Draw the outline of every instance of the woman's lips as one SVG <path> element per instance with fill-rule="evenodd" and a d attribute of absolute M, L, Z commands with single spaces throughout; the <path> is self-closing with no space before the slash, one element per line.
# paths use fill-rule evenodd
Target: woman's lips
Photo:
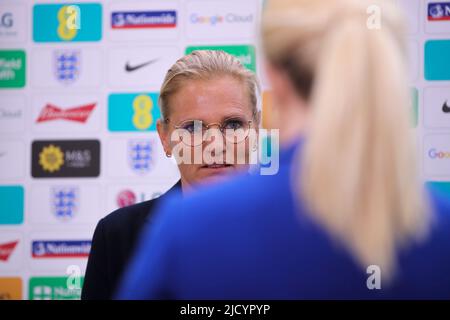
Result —
<path fill-rule="evenodd" d="M 211 164 L 209 165 L 205 165 L 200 168 L 207 169 L 215 169 L 213 170 L 228 168 L 233 166 L 229 164 Z"/>

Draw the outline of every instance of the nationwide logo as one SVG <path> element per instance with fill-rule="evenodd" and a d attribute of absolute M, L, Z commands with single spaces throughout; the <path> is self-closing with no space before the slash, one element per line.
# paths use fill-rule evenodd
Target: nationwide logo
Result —
<path fill-rule="evenodd" d="M 193 24 L 206 24 L 214 26 L 224 23 L 232 23 L 230 24 L 239 23 L 253 23 L 254 19 L 253 13 L 245 16 L 234 13 L 228 13 L 224 15 L 218 15 L 206 16 L 195 13 L 191 13 L 189 21 Z"/>
<path fill-rule="evenodd" d="M 80 51 L 76 50 L 56 50 L 54 53 L 54 72 L 56 77 L 58 81 L 66 85 L 72 84 L 79 78 L 80 70 L 81 59 L 81 55 Z"/>
<path fill-rule="evenodd" d="M 66 221 L 70 220 L 74 216 L 78 209 L 79 189 L 76 187 L 52 187 L 51 204 L 52 210 L 55 216 L 62 221 Z"/>
<path fill-rule="evenodd" d="M 125 67 L 125 71 L 128 72 L 132 72 L 142 68 L 149 65 L 153 64 L 159 60 L 159 58 L 155 59 L 153 59 L 143 63 L 136 65 L 130 65 L 130 64 L 127 60 Z"/>
<path fill-rule="evenodd" d="M 26 74 L 25 70 L 26 66 L 25 57 L 25 52 L 21 50 L 2 50 L 0 53 L 0 88 L 20 88 L 25 86 L 25 80 Z"/>
<path fill-rule="evenodd" d="M 177 23 L 177 15 L 176 11 L 132 11 L 128 12 L 113 12 L 111 16 L 111 25 L 112 29 L 122 29 L 145 28 L 172 28 L 176 27 Z"/>
<path fill-rule="evenodd" d="M 128 145 L 129 163 L 133 171 L 139 174 L 144 174 L 148 173 L 153 166 L 154 161 L 153 156 L 154 149 L 152 141 L 146 140 L 131 140 Z"/>
<path fill-rule="evenodd" d="M 48 103 L 42 110 L 39 116 L 36 121 L 38 123 L 49 121 L 58 120 L 65 120 L 82 123 L 85 123 L 96 106 L 96 103 L 92 103 L 76 107 L 70 108 L 63 110 L 63 109 L 52 104 Z"/>
<path fill-rule="evenodd" d="M 19 241 L 13 241 L 11 242 L 0 244 L 0 261 L 8 261 L 9 258 L 13 252 L 17 245 Z"/>
<path fill-rule="evenodd" d="M 450 106 L 448 105 L 448 101 L 446 101 L 443 106 L 442 109 L 444 113 L 450 113 Z"/>
<path fill-rule="evenodd" d="M 97 177 L 100 172 L 100 142 L 97 140 L 61 140 L 57 141 L 34 141 L 32 144 L 32 176 L 45 178 L 50 177 Z"/>
<path fill-rule="evenodd" d="M 431 21 L 450 21 L 450 3 L 448 2 L 441 2 L 437 3 L 429 3 L 428 6 L 428 20 Z"/>
<path fill-rule="evenodd" d="M 32 258 L 81 258 L 88 257 L 91 247 L 91 241 L 86 240 L 84 241 L 32 241 Z"/>

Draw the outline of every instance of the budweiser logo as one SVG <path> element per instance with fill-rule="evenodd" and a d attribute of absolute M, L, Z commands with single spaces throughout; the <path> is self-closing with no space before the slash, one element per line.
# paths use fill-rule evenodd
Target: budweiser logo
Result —
<path fill-rule="evenodd" d="M 18 243 L 18 241 L 15 241 L 6 243 L 0 245 L 0 261 L 7 261 Z"/>
<path fill-rule="evenodd" d="M 86 122 L 86 121 L 96 105 L 96 103 L 93 103 L 82 106 L 70 108 L 64 110 L 51 104 L 47 104 L 41 112 L 36 122 L 42 122 L 56 120 L 68 120 L 82 123 Z"/>

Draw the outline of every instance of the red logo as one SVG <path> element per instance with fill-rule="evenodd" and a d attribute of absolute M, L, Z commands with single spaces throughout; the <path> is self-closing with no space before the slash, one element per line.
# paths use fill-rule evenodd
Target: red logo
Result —
<path fill-rule="evenodd" d="M 47 104 L 41 112 L 36 122 L 42 122 L 56 120 L 68 120 L 83 123 L 85 123 L 88 118 L 95 107 L 97 103 L 88 104 L 83 106 L 66 109 L 64 110 L 51 104 Z"/>
<path fill-rule="evenodd" d="M 15 241 L 7 243 L 1 244 L 0 245 L 0 261 L 7 261 L 15 248 L 19 241 Z"/>
<path fill-rule="evenodd" d="M 136 197 L 134 193 L 130 190 L 122 190 L 117 196 L 117 205 L 121 208 L 127 206 L 132 205 L 136 203 Z"/>

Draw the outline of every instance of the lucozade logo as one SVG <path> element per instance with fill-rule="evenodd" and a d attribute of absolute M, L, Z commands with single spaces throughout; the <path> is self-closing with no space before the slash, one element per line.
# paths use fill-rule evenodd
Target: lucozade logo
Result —
<path fill-rule="evenodd" d="M 186 48 L 185 54 L 188 54 L 196 50 L 221 50 L 236 57 L 241 63 L 243 65 L 251 71 L 256 72 L 256 64 L 255 47 L 251 45 L 227 45 L 223 46 L 209 45 L 207 46 L 190 46 Z"/>
<path fill-rule="evenodd" d="M 2 50 L 0 53 L 0 88 L 20 88 L 25 86 L 26 72 L 26 56 L 24 50 Z"/>

